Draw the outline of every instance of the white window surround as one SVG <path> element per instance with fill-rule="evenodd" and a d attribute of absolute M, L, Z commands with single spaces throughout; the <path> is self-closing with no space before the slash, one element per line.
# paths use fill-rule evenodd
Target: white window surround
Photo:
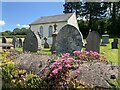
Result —
<path fill-rule="evenodd" d="M 49 32 L 48 35 L 49 33 L 48 37 L 52 37 L 53 30 L 53 26 L 51 24 L 48 29 L 49 31 Z"/>
<path fill-rule="evenodd" d="M 43 26 L 40 26 L 40 31 L 39 31 L 42 37 L 43 35 Z"/>

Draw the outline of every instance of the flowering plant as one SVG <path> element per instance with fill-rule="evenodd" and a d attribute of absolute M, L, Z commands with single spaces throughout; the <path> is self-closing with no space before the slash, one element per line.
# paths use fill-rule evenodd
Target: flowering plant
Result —
<path fill-rule="evenodd" d="M 77 60 L 78 58 L 78 62 L 83 61 L 96 61 L 94 60 L 101 61 L 106 61 L 106 58 L 105 57 L 100 55 L 98 52 L 90 51 L 75 51 L 73 52 L 76 58 Z"/>
<path fill-rule="evenodd" d="M 66 88 L 68 86 L 70 78 L 70 71 L 75 64 L 75 61 L 73 57 L 71 57 L 69 53 L 65 53 L 67 54 L 63 54 L 61 58 L 61 59 L 56 60 L 52 63 L 51 64 L 51 65 L 45 68 L 45 70 L 47 74 L 47 76 L 42 79 L 48 80 L 47 81 L 49 84 L 49 88 L 53 88 L 51 89 L 55 88 L 53 89 L 60 88 Z M 78 70 L 76 70 L 76 75 L 75 76 L 80 74 L 80 71 Z M 52 85 L 53 84 L 55 85 Z M 51 87 L 52 86 L 54 87 Z"/>

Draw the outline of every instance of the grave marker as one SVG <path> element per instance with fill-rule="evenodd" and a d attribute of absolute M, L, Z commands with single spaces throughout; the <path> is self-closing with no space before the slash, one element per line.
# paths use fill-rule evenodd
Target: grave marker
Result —
<path fill-rule="evenodd" d="M 102 34 L 102 45 L 109 44 L 109 35 L 108 34 L 104 34 L 103 36 Z"/>
<path fill-rule="evenodd" d="M 56 50 L 57 54 L 59 54 L 68 53 L 66 52 L 73 54 L 73 51 L 77 50 L 81 50 L 83 45 L 82 39 L 83 40 L 81 32 L 75 27 L 71 25 L 64 25 L 66 26 L 62 27 L 58 33 L 56 40 Z"/>
<path fill-rule="evenodd" d="M 28 34 L 26 36 L 23 43 L 23 51 L 30 52 L 37 52 L 40 48 L 41 50 L 41 38 L 40 40 L 39 35 L 30 30 Z"/>
<path fill-rule="evenodd" d="M 19 47 L 19 42 L 16 37 L 13 37 L 12 42 L 12 43 L 14 46 L 14 48 Z"/>
<path fill-rule="evenodd" d="M 44 41 L 45 39 L 44 48 L 49 48 L 49 44 L 47 42 L 47 38 L 45 36 Z"/>
<path fill-rule="evenodd" d="M 91 51 L 98 52 L 99 54 L 100 46 L 100 36 L 98 32 L 94 31 L 92 31 L 92 33 L 91 31 L 87 37 L 86 42 L 87 42 L 86 49 L 87 51 Z"/>
<path fill-rule="evenodd" d="M 2 43 L 7 43 L 7 41 L 5 37 L 2 37 Z"/>
<path fill-rule="evenodd" d="M 113 42 L 111 43 L 112 49 L 118 49 L 118 38 L 114 38 Z"/>
<path fill-rule="evenodd" d="M 23 45 L 22 39 L 20 37 L 19 39 L 19 47 L 22 47 Z"/>

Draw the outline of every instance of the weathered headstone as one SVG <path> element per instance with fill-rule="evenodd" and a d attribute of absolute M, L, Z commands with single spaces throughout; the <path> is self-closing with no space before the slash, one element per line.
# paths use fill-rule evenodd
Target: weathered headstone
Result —
<path fill-rule="evenodd" d="M 2 43 L 7 43 L 7 41 L 5 37 L 2 37 Z"/>
<path fill-rule="evenodd" d="M 118 49 L 118 39 L 116 38 L 113 39 L 115 40 L 111 43 L 112 49 Z"/>
<path fill-rule="evenodd" d="M 100 47 L 100 36 L 98 32 L 94 31 L 92 31 L 92 33 L 91 31 L 87 37 L 86 42 L 87 42 L 86 49 L 88 51 L 94 51 L 99 53 Z"/>
<path fill-rule="evenodd" d="M 102 45 L 107 44 L 109 44 L 109 35 L 108 34 L 104 34 L 103 36 L 102 34 Z"/>
<path fill-rule="evenodd" d="M 28 34 L 26 36 L 23 43 L 23 51 L 30 52 L 37 52 L 39 48 L 40 50 L 41 48 L 41 40 L 38 35 L 38 34 L 35 33 L 30 30 Z"/>
<path fill-rule="evenodd" d="M 5 37 L 2 37 L 2 43 L 7 43 L 7 41 Z M 2 46 L 2 49 L 6 49 L 6 46 Z"/>
<path fill-rule="evenodd" d="M 19 39 L 19 47 L 22 47 L 23 45 L 22 39 L 20 37 Z"/>
<path fill-rule="evenodd" d="M 47 38 L 45 36 L 44 41 L 45 39 L 44 48 L 49 48 L 49 44 L 47 42 Z"/>
<path fill-rule="evenodd" d="M 14 48 L 19 47 L 19 42 L 16 37 L 13 37 L 12 42 L 12 43 L 14 46 Z"/>
<path fill-rule="evenodd" d="M 118 45 L 118 38 L 114 38 L 114 43 L 115 41 Z"/>
<path fill-rule="evenodd" d="M 81 32 L 75 27 L 71 25 L 64 25 L 66 26 L 62 27 L 58 33 L 56 40 L 56 50 L 57 54 L 60 54 L 68 52 L 69 53 L 73 54 L 73 51 L 77 50 L 81 50 L 83 45 L 83 41 L 82 43 L 83 38 Z"/>

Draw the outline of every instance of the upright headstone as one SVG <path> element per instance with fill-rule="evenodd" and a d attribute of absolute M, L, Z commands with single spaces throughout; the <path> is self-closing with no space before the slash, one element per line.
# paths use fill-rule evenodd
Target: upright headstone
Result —
<path fill-rule="evenodd" d="M 118 45 L 118 38 L 114 38 L 114 43 L 115 41 Z"/>
<path fill-rule="evenodd" d="M 49 48 L 49 44 L 47 42 L 47 38 L 45 36 L 44 41 L 45 39 L 44 48 Z"/>
<path fill-rule="evenodd" d="M 2 37 L 2 43 L 7 43 L 7 41 L 5 37 Z"/>
<path fill-rule="evenodd" d="M 12 43 L 14 46 L 14 48 L 19 47 L 19 43 L 16 37 L 13 37 L 12 42 Z"/>
<path fill-rule="evenodd" d="M 19 47 L 22 47 L 23 45 L 22 39 L 20 37 L 19 39 Z"/>
<path fill-rule="evenodd" d="M 26 36 L 24 40 L 23 47 L 23 51 L 30 52 L 37 52 L 39 48 L 40 50 L 41 48 L 41 40 L 38 35 L 39 34 L 37 34 L 30 30 L 28 34 Z"/>
<path fill-rule="evenodd" d="M 108 34 L 104 34 L 103 36 L 102 34 L 102 45 L 107 44 L 109 44 L 109 35 Z"/>
<path fill-rule="evenodd" d="M 87 51 L 91 51 L 98 52 L 99 54 L 100 46 L 100 36 L 98 32 L 94 31 L 92 31 L 92 33 L 91 31 L 87 37 L 86 42 L 87 42 L 86 49 Z"/>
<path fill-rule="evenodd" d="M 64 25 L 66 26 L 62 27 L 58 33 L 56 40 L 56 50 L 57 54 L 59 54 L 68 53 L 66 52 L 73 54 L 73 51 L 77 50 L 81 50 L 83 45 L 83 41 L 82 43 L 83 38 L 81 32 L 75 27 L 71 25 Z"/>
<path fill-rule="evenodd" d="M 111 43 L 112 49 L 118 49 L 118 38 L 114 38 L 113 42 Z"/>

